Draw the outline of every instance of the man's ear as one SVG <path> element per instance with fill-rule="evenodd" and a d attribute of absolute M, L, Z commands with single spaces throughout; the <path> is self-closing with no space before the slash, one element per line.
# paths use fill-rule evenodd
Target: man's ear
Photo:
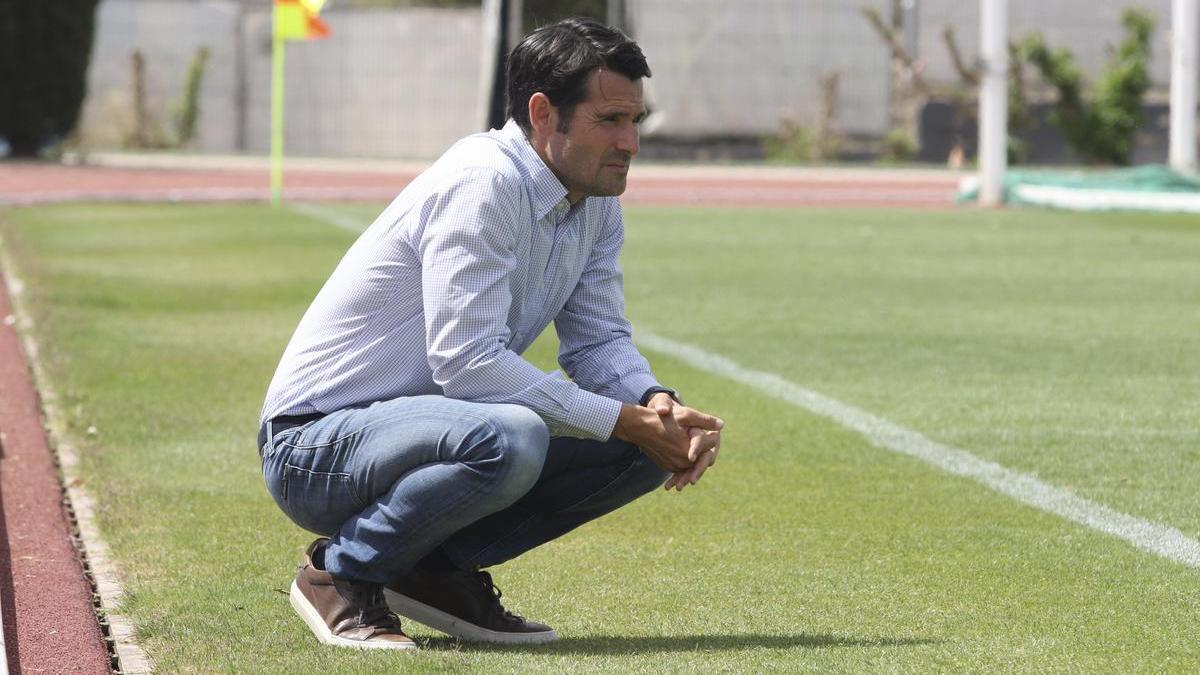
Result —
<path fill-rule="evenodd" d="M 531 127 L 534 132 L 543 135 L 547 135 L 553 132 L 557 127 L 558 119 L 558 110 L 544 93 L 536 92 L 530 98 L 528 104 L 528 110 Z"/>

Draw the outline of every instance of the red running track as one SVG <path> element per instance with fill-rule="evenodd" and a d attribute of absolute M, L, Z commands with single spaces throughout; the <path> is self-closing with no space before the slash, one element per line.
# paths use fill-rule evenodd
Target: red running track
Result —
<path fill-rule="evenodd" d="M 786 170 L 731 168 L 690 169 L 650 166 L 633 168 L 623 202 L 634 204 L 727 206 L 738 207 L 767 206 L 896 207 L 942 209 L 951 207 L 958 177 L 947 172 L 923 171 L 916 172 L 830 169 Z M 101 167 L 27 163 L 0 163 L 0 206 L 75 201 L 262 201 L 270 197 L 266 170 L 233 169 Z M 285 197 L 300 200 L 391 200 L 415 175 L 415 170 L 351 170 L 288 170 L 285 181 Z"/>
<path fill-rule="evenodd" d="M 0 322 L 0 529 L 0 601 L 9 673 L 110 673 L 110 657 L 93 608 L 92 592 L 74 546 L 58 475 L 41 421 L 40 402 L 11 320 Z M 14 315 L 3 282 L 0 278 L 0 319 Z"/>

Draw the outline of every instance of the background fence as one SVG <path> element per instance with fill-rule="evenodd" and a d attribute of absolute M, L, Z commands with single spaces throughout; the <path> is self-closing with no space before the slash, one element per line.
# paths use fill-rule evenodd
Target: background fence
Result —
<path fill-rule="evenodd" d="M 777 133 L 784 118 L 811 125 L 821 117 L 823 76 L 840 75 L 831 129 L 846 138 L 879 139 L 888 131 L 892 83 L 889 74 L 889 52 L 860 11 L 871 6 L 888 15 L 892 2 L 823 0 L 627 0 L 628 29 L 642 45 L 655 72 L 647 90 L 655 112 L 646 129 L 647 148 L 678 141 L 692 148 L 718 142 L 741 142 L 741 154 L 754 154 L 762 136 Z M 482 114 L 483 21 L 479 7 L 455 8 L 349 9 L 332 0 L 324 15 L 333 30 L 332 39 L 288 44 L 286 148 L 291 155 L 431 158 L 463 134 L 478 130 Z M 269 6 L 226 0 L 105 0 L 101 5 L 81 137 L 86 147 L 113 147 L 132 137 L 137 116 L 131 62 L 135 49 L 145 57 L 144 107 L 150 122 L 168 130 L 172 104 L 179 99 L 192 55 L 203 44 L 212 51 L 201 89 L 199 131 L 192 147 L 205 152 L 266 152 L 269 139 Z M 1111 46 L 1121 38 L 1120 13 L 1127 6 L 1139 6 L 1157 19 L 1150 70 L 1155 84 L 1149 102 L 1165 101 L 1169 70 L 1168 40 L 1170 0 L 1010 0 L 1010 35 L 1015 39 L 1040 30 L 1052 46 L 1070 47 L 1090 80 L 1102 69 Z M 958 80 L 941 33 L 947 25 L 954 27 L 964 57 L 974 59 L 978 38 L 978 2 L 970 0 L 907 0 L 910 42 L 929 82 L 948 83 Z M 1141 160 L 1157 160 L 1166 119 L 1156 112 L 1149 120 Z M 1052 138 L 1038 147 L 1054 147 Z"/>

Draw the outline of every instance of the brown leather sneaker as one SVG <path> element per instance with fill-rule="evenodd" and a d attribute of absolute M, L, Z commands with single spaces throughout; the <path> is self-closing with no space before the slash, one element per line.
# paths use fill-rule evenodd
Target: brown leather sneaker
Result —
<path fill-rule="evenodd" d="M 290 591 L 290 601 L 295 610 L 322 643 L 339 646 L 363 649 L 414 649 L 417 645 L 402 632 L 399 620 L 388 608 L 382 594 L 382 585 L 336 578 L 325 571 L 315 567 L 312 560 L 314 553 L 324 548 L 328 540 L 322 537 L 310 545 Z"/>
<path fill-rule="evenodd" d="M 506 610 L 500 602 L 501 594 L 486 571 L 431 572 L 420 570 L 414 570 L 408 574 L 386 585 L 384 592 L 388 605 L 394 612 L 462 640 L 508 644 L 537 644 L 550 642 L 559 639 L 557 633 L 547 625 L 525 619 Z"/>

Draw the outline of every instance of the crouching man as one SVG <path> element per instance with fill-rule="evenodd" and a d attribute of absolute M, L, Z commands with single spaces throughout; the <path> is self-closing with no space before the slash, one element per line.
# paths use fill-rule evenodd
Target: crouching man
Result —
<path fill-rule="evenodd" d="M 290 592 L 292 606 L 323 643 L 364 648 L 409 649 L 415 644 L 402 632 L 397 613 L 462 640 L 538 644 L 558 638 L 553 628 L 508 612 L 487 571 L 662 486 L 680 489 L 699 480 L 718 455 L 722 420 L 681 404 L 674 391 L 659 384 L 631 340 L 617 261 L 624 235 L 619 196 L 638 146 L 638 122 L 646 115 L 641 81 L 651 74 L 640 48 L 617 30 L 584 19 L 570 19 L 536 30 L 512 51 L 507 73 L 508 121 L 503 129 L 464 138 L 407 187 L 350 248 L 299 323 L 268 389 L 258 442 L 266 486 L 279 507 L 299 526 L 324 536 L 310 545 Z M 559 363 L 570 379 L 538 370 L 520 355 L 553 320 L 560 342 Z"/>

